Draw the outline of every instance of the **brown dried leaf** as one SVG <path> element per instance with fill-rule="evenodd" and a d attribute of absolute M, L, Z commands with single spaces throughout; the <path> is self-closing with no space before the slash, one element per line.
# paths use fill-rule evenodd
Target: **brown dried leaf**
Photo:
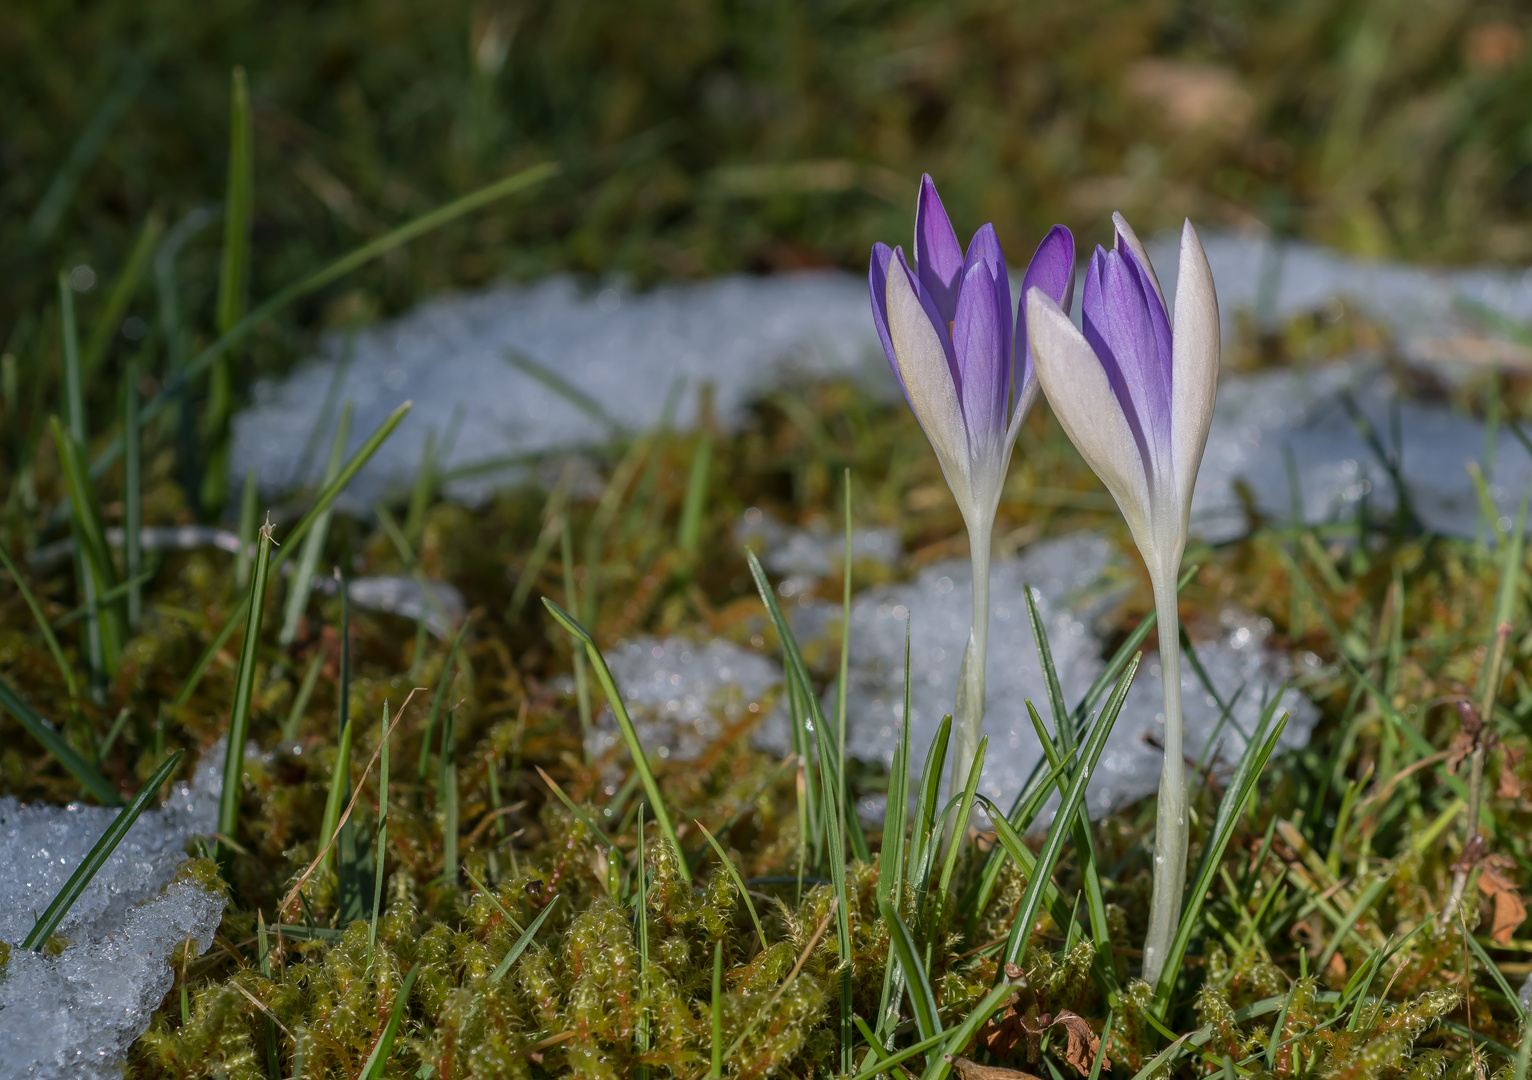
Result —
<path fill-rule="evenodd" d="M 1066 1031 L 1067 1043 L 1064 1056 L 1067 1062 L 1083 1076 L 1088 1074 L 1099 1052 L 1100 1040 L 1085 1019 L 1071 1012 L 1060 1012 L 1053 1023 L 1063 1025 Z M 1109 1061 L 1103 1061 L 1103 1069 L 1109 1070 L 1111 1066 Z"/>
<path fill-rule="evenodd" d="M 1514 868 L 1514 862 L 1503 855 L 1488 855 L 1482 861 L 1478 884 L 1479 890 L 1493 900 L 1493 914 L 1490 936 L 1495 943 L 1503 945 L 1511 940 L 1515 931 L 1527 917 L 1527 909 L 1514 884 L 1502 871 Z"/>
<path fill-rule="evenodd" d="M 944 1060 L 953 1066 L 961 1080 L 1041 1080 L 1036 1075 L 1019 1070 L 1001 1067 L 982 1065 L 964 1057 L 955 1055 L 946 1055 Z"/>
<path fill-rule="evenodd" d="M 1497 797 L 1504 799 L 1519 799 L 1522 795 L 1522 785 L 1517 772 L 1521 765 L 1525 754 L 1525 749 L 1505 746 L 1497 789 Z"/>

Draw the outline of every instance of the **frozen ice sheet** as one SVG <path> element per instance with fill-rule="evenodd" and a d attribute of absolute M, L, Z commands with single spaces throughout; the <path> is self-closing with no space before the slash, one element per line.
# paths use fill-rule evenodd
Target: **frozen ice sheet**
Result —
<path fill-rule="evenodd" d="M 427 430 L 435 427 L 445 449 L 438 466 L 447 473 L 478 465 L 489 471 L 449 478 L 448 489 L 455 497 L 474 499 L 521 473 L 517 464 L 531 454 L 601 441 L 617 426 L 641 428 L 658 422 L 675 388 L 682 388 L 676 420 L 686 426 L 694 420 L 698 387 L 711 383 L 716 411 L 725 423 L 736 422 L 750 397 L 778 386 L 793 373 L 809 376 L 871 372 L 870 386 L 895 393 L 868 317 L 866 283 L 847 273 L 813 272 L 766 278 L 731 277 L 634 294 L 611 288 L 589 294 L 565 277 L 430 300 L 402 318 L 357 332 L 335 397 L 353 401 L 352 450 L 402 401 L 412 399 L 415 408 L 352 483 L 346 499 L 363 506 L 391 487 L 407 484 L 420 463 Z M 281 383 L 258 386 L 255 405 L 234 419 L 231 476 L 255 467 L 264 490 L 285 491 L 305 479 L 299 470 L 319 467 L 306 453 L 346 345 L 334 337 L 324 345 L 325 358 L 306 364 Z"/>
<path fill-rule="evenodd" d="M 1007 806 L 1041 756 L 1023 703 L 1029 699 L 1047 714 L 1045 685 L 1025 609 L 1023 583 L 1032 585 L 1067 701 L 1077 701 L 1103 667 L 1103 643 L 1093 624 L 1117 590 L 1107 573 L 1114 556 L 1106 539 L 1085 533 L 1035 544 L 1019 557 L 997 561 L 992 573 L 992 609 L 985 731 L 991 738 L 981 790 Z M 913 769 L 918 770 L 941 717 L 952 710 L 961 655 L 969 630 L 971 580 L 966 560 L 928 566 L 914 581 L 870 589 L 853 600 L 848 711 L 848 753 L 863 760 L 890 762 L 901 722 L 905 625 L 911 623 Z M 792 745 L 784 709 L 769 703 L 781 684 L 781 669 L 772 659 L 719 640 L 700 647 L 678 639 L 644 638 L 625 643 L 608 658 L 646 746 L 670 758 L 693 759 L 726 726 L 765 711 L 754 740 L 775 753 L 786 753 Z M 1291 673 L 1287 660 L 1266 647 L 1269 625 L 1231 608 L 1222 614 L 1216 635 L 1195 645 L 1211 682 L 1225 703 L 1234 702 L 1231 725 L 1224 725 L 1213 746 L 1223 761 L 1236 759 L 1264 704 Z M 1163 755 L 1145 739 L 1157 736 L 1163 725 L 1158 661 L 1150 652 L 1120 716 L 1089 789 L 1090 808 L 1096 814 L 1156 790 Z M 1223 712 L 1188 667 L 1183 683 L 1187 754 L 1200 755 Z M 1291 713 L 1284 742 L 1301 746 L 1318 714 L 1305 696 L 1289 687 L 1281 702 Z M 618 740 L 615 725 L 607 713 L 598 724 L 594 749 L 604 751 Z"/>
<path fill-rule="evenodd" d="M 216 828 L 223 752 L 221 742 L 202 756 L 191 784 L 177 784 L 162 807 L 145 811 L 66 916 L 58 931 L 70 944 L 55 958 L 19 948 L 34 922 L 118 812 L 100 806 L 24 804 L 0 796 L 0 939 L 13 946 L 0 984 L 0 1079 L 56 1080 L 119 1077 L 125 1050 L 142 1031 L 174 980 L 168 958 L 190 935 L 201 952 L 209 946 L 222 915 L 225 900 L 188 880 L 174 881 L 189 841 Z"/>
<path fill-rule="evenodd" d="M 1381 454 L 1362 436 L 1357 417 L 1363 418 L 1385 454 L 1395 458 L 1411 508 L 1426 527 L 1446 535 L 1472 537 L 1482 526 L 1467 463 L 1485 460 L 1485 425 L 1442 404 L 1411 400 L 1400 394 L 1392 377 L 1375 361 L 1356 361 L 1302 371 L 1283 370 L 1223 380 L 1193 500 L 1192 532 L 1214 542 L 1241 534 L 1247 525 L 1237 486 L 1243 484 L 1260 512 L 1277 521 L 1291 521 L 1295 482 L 1304 520 L 1312 524 L 1355 519 L 1360 501 L 1366 498 L 1372 518 L 1387 518 L 1397 505 L 1395 484 Z M 1494 446 L 1489 492 L 1507 526 L 1525 487 L 1532 482 L 1532 461 L 1516 439 L 1502 430 Z"/>
<path fill-rule="evenodd" d="M 624 643 L 606 656 L 645 750 L 666 758 L 692 760 L 729 728 L 743 724 L 770 708 L 782 681 L 781 669 L 772 659 L 719 638 L 700 644 L 681 637 L 656 638 L 647 636 Z M 589 738 L 593 757 L 598 757 L 622 741 L 610 709 L 604 707 Z"/>

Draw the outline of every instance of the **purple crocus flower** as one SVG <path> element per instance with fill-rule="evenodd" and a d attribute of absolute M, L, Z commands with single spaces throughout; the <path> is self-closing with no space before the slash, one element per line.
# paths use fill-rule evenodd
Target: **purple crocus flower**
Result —
<path fill-rule="evenodd" d="M 1116 242 L 1111 252 L 1098 247 L 1089 264 L 1082 302 L 1082 333 L 1052 296 L 1039 289 L 1027 290 L 1023 303 L 1041 385 L 1062 428 L 1115 497 L 1148 569 L 1156 601 L 1165 719 L 1165 749 L 1158 803 L 1154 880 L 1149 929 L 1144 949 L 1144 976 L 1153 985 L 1158 981 L 1178 920 L 1185 873 L 1187 835 L 1180 690 L 1180 651 L 1176 585 L 1185 546 L 1192 494 L 1213 411 L 1219 362 L 1219 321 L 1214 284 L 1205 254 L 1189 220 L 1183 227 L 1173 323 L 1157 279 L 1140 242 L 1121 215 L 1114 215 Z"/>
<path fill-rule="evenodd" d="M 917 203 L 912 267 L 901 249 L 874 244 L 869 273 L 873 317 L 886 355 L 905 396 L 932 445 L 969 533 L 974 582 L 973 628 L 964 658 L 957 705 L 957 751 L 954 757 L 954 786 L 966 779 L 982 726 L 988 617 L 988 571 L 993 522 L 1015 440 L 1038 391 L 1024 308 L 1014 316 L 1007 267 L 993 225 L 985 224 L 975 234 L 964 252 L 929 175 L 923 176 Z M 1054 226 L 1039 246 L 1023 278 L 1023 293 L 1034 289 L 1067 307 L 1074 285 L 1074 238 L 1064 226 Z"/>

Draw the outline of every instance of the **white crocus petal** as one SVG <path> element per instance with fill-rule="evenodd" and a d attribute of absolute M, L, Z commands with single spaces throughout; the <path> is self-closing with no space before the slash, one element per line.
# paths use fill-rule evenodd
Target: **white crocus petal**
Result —
<path fill-rule="evenodd" d="M 966 427 L 943 345 L 922 304 L 911 286 L 904 270 L 892 262 L 887 280 L 887 303 L 890 335 L 903 384 L 910 403 L 932 445 L 956 499 L 965 509 L 972 498 Z"/>
<path fill-rule="evenodd" d="M 1163 306 L 1165 302 L 1163 291 L 1153 267 L 1141 242 L 1132 228 L 1120 212 L 1114 212 L 1113 219 L 1116 241 L 1114 246 L 1126 246 L 1145 271 Z"/>
<path fill-rule="evenodd" d="M 1039 383 L 1065 433 L 1112 493 L 1141 551 L 1149 545 L 1157 546 L 1145 469 L 1132 432 L 1103 367 L 1088 342 L 1052 298 L 1035 286 L 1026 295 L 1028 335 Z"/>
<path fill-rule="evenodd" d="M 1181 531 L 1185 532 L 1194 484 L 1204 449 L 1215 404 L 1220 352 L 1220 329 L 1215 287 L 1208 262 L 1195 230 L 1188 219 L 1182 233 L 1173 326 L 1172 439 L 1176 484 L 1181 513 Z"/>

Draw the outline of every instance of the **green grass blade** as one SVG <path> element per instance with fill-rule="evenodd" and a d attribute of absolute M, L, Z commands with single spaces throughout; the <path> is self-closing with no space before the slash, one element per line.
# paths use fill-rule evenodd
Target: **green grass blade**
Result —
<path fill-rule="evenodd" d="M 613 839 L 601 830 L 596 824 L 540 766 L 535 766 L 536 770 L 549 788 L 563 804 L 590 832 L 593 838 L 606 845 L 614 855 L 620 855 L 620 850 Z"/>
<path fill-rule="evenodd" d="M 243 68 L 236 66 L 231 73 L 230 132 L 227 181 L 224 214 L 224 235 L 216 313 L 216 322 L 220 334 L 226 334 L 237 324 L 247 305 L 250 270 L 250 236 L 253 218 L 253 135 L 247 79 Z"/>
<path fill-rule="evenodd" d="M 78 782 L 104 805 L 116 807 L 122 805 L 122 801 L 111 785 L 94 766 L 75 751 L 57 730 L 26 703 L 6 681 L 0 678 L 0 703 L 37 741 L 43 745 Z"/>
<path fill-rule="evenodd" d="M 453 679 L 457 657 L 472 617 L 466 619 L 456 634 L 441 672 L 423 733 L 417 761 L 417 789 L 423 791 L 429 766 L 430 752 L 434 731 Z"/>
<path fill-rule="evenodd" d="M 339 844 L 331 844 L 331 838 L 335 832 L 349 789 L 349 770 L 352 729 L 347 723 L 342 728 L 327 790 L 327 795 L 319 836 L 321 849 L 329 844 L 332 858 L 339 858 Z"/>
<path fill-rule="evenodd" d="M 366 463 L 402 420 L 412 405 L 409 401 L 395 409 L 351 457 L 332 483 L 322 489 L 314 504 L 292 529 L 272 559 L 272 570 L 279 568 L 289 553 L 314 525 L 316 519 L 325 513 L 352 478 Z M 232 613 L 192 669 L 175 700 L 176 705 L 184 704 L 189 700 L 212 661 L 232 634 L 244 612 L 248 597 Z"/>
<path fill-rule="evenodd" d="M 407 513 L 403 528 L 404 535 L 412 548 L 419 544 L 424 531 L 427 512 L 435 490 L 437 456 L 436 427 L 430 426 L 427 430 L 422 449 L 422 455 L 415 482 L 412 487 Z"/>
<path fill-rule="evenodd" d="M 163 762 L 126 807 L 121 810 L 37 921 L 23 942 L 23 947 L 41 951 L 70 909 L 154 797 L 165 780 L 172 775 L 184 752 L 179 750 Z"/>
<path fill-rule="evenodd" d="M 841 765 L 841 776 L 838 785 L 844 794 L 849 783 L 845 773 L 847 722 L 846 712 L 849 675 L 849 655 L 851 631 L 852 553 L 851 471 L 848 466 L 844 472 L 844 547 L 842 625 L 839 666 L 836 687 L 836 712 L 837 758 Z M 860 820 L 851 799 L 843 794 L 843 823 L 855 858 L 864 863 L 871 862 L 870 849 Z"/>
<path fill-rule="evenodd" d="M 1498 966 L 1473 934 L 1469 933 L 1464 936 L 1475 956 L 1491 976 L 1512 1008 L 1519 1023 L 1526 1025 L 1529 1015 L 1522 1006 L 1518 992 L 1513 990 Z"/>
<path fill-rule="evenodd" d="M 235 589 L 243 589 L 248 585 L 250 573 L 253 565 L 253 547 L 257 525 L 259 495 L 256 470 L 252 467 L 247 471 L 242 491 L 237 533 L 239 544 L 235 565 Z"/>
<path fill-rule="evenodd" d="M 121 270 L 114 281 L 80 356 L 82 375 L 87 379 L 93 376 L 117 333 L 129 306 L 145 274 L 165 226 L 164 218 L 156 211 L 147 217 Z"/>
<path fill-rule="evenodd" d="M 393 1047 L 411 991 L 420 967 L 418 960 L 407 974 L 394 1001 L 386 1026 L 359 1074 L 358 1080 L 381 1080 L 388 1061 L 392 1054 Z"/>
<path fill-rule="evenodd" d="M 324 657 L 322 652 L 317 651 L 312 658 L 299 686 L 291 708 L 281 730 L 281 736 L 284 743 L 291 743 L 296 739 L 299 726 L 303 719 L 308 705 L 321 673 Z"/>
<path fill-rule="evenodd" d="M 912 1058 L 928 1052 L 948 1038 L 948 1034 L 943 1031 L 918 1042 L 895 1053 L 889 1054 L 866 1066 L 856 1074 L 853 1080 L 871 1080 L 881 1074 L 886 1074 L 897 1076 L 902 1074 L 894 1071 L 895 1067 Z"/>
<path fill-rule="evenodd" d="M 316 518 L 312 527 L 303 541 L 297 568 L 290 582 L 279 641 L 285 648 L 295 640 L 310 599 L 312 584 L 324 547 L 333 510 L 333 504 Z M 342 407 L 333 440 L 322 483 L 326 486 L 332 483 L 339 474 L 353 412 L 352 402 L 348 401 Z"/>
<path fill-rule="evenodd" d="M 268 523 L 259 534 L 255 569 L 246 603 L 247 615 L 228 732 L 219 817 L 219 831 L 229 842 L 237 839 L 238 816 L 243 774 L 244 756 L 255 677 L 271 551 L 271 528 Z M 232 850 L 224 843 L 220 843 L 220 858 L 232 859 Z"/>
<path fill-rule="evenodd" d="M 558 172 L 557 164 L 541 163 L 530 167 L 417 217 L 383 236 L 362 245 L 319 270 L 291 284 L 253 310 L 172 376 L 143 410 L 143 420 L 150 421 L 177 399 L 185 387 L 269 318 L 296 301 L 390 251 L 483 206 L 547 180 Z M 122 451 L 120 439 L 107 446 L 91 465 L 92 476 L 104 472 Z"/>
<path fill-rule="evenodd" d="M 124 438 L 125 442 L 123 502 L 124 510 L 124 570 L 130 583 L 127 599 L 127 615 L 129 628 L 136 628 L 142 619 L 142 585 L 139 581 L 142 571 L 142 466 L 141 461 L 142 439 L 139 417 L 139 383 L 141 372 L 141 360 L 136 357 L 127 364 L 124 375 Z"/>
<path fill-rule="evenodd" d="M 1229 842 L 1270 756 L 1276 750 L 1287 722 L 1287 712 L 1272 722 L 1281 694 L 1277 694 L 1266 707 L 1255 732 L 1247 743 L 1224 795 L 1183 902 L 1181 918 L 1166 957 L 1166 963 L 1155 991 L 1155 1011 L 1164 1017 L 1177 978 L 1181 975 L 1182 960 L 1201 916 L 1203 905 Z"/>
<path fill-rule="evenodd" d="M 382 715 L 379 784 L 379 809 L 377 830 L 374 847 L 374 887 L 368 938 L 369 968 L 376 939 L 378 919 L 380 915 L 385 868 L 388 812 L 390 763 L 389 730 L 389 707 L 386 700 Z"/>
<path fill-rule="evenodd" d="M 928 749 L 918 790 L 915 814 L 910 835 L 908 860 L 906 866 L 906 880 L 922 890 L 926 883 L 916 877 L 916 869 L 927 861 L 927 849 L 935 822 L 940 796 L 940 787 L 950 740 L 952 717 L 948 715 L 941 721 Z"/>
<path fill-rule="evenodd" d="M 722 1012 L 722 980 L 723 964 L 722 939 L 715 943 L 710 1014 L 711 1026 L 711 1050 L 709 1080 L 721 1080 L 723 1067 Z"/>
<path fill-rule="evenodd" d="M 588 657 L 616 718 L 634 767 L 638 774 L 663 835 L 676 856 L 678 874 L 689 883 L 691 879 L 690 871 L 654 777 L 631 719 L 604 658 L 589 632 L 553 601 L 544 597 L 543 604 L 564 629 L 583 643 Z"/>
<path fill-rule="evenodd" d="M 442 829 L 444 860 L 442 881 L 456 884 L 459 868 L 459 803 L 457 783 L 455 709 L 448 709 L 443 724 L 438 786 L 438 803 L 442 813 Z"/>
<path fill-rule="evenodd" d="M 879 858 L 878 895 L 897 911 L 903 902 L 905 837 L 908 813 L 909 759 L 911 700 L 910 645 L 910 620 L 907 615 L 906 629 L 903 708 L 900 733 L 892 759 L 883 833 Z M 891 941 L 886 959 L 883 985 L 877 1017 L 876 1044 L 884 1047 L 887 1035 L 898 1022 L 898 1002 L 902 996 L 903 974 Z"/>
<path fill-rule="evenodd" d="M 938 1006 L 925 967 L 920 961 L 913 938 L 900 915 L 887 901 L 879 898 L 879 909 L 888 928 L 894 948 L 906 974 L 907 988 L 918 1030 L 923 1040 L 942 1034 Z"/>
<path fill-rule="evenodd" d="M 503 357 L 508 364 L 551 391 L 605 428 L 609 438 L 618 439 L 624 434 L 624 429 L 620 422 L 611 416 L 600 403 L 553 368 L 519 350 L 513 348 L 505 350 Z"/>
<path fill-rule="evenodd" d="M 988 737 L 984 735 L 980 742 L 971 765 L 962 795 L 959 811 L 946 852 L 937 888 L 934 893 L 929 929 L 926 935 L 928 964 L 931 950 L 940 927 L 942 911 L 957 863 L 958 857 L 963 847 L 986 754 Z"/>
<path fill-rule="evenodd" d="M 961 1023 L 952 1031 L 946 1042 L 943 1053 L 932 1055 L 922 1075 L 922 1080 L 945 1080 L 953 1068 L 953 1057 L 963 1052 L 974 1039 L 979 1029 L 1016 992 L 1009 985 L 1000 985 L 992 988 Z"/>
<path fill-rule="evenodd" d="M 1081 804 L 1090 778 L 1138 668 L 1139 657 L 1135 656 L 1124 672 L 1101 714 L 1081 746 L 1079 762 L 1036 862 L 1035 872 L 1031 874 L 1005 952 L 1007 963 L 1020 965 L 1030 936 L 1030 928 L 1055 864 L 1061 852 L 1066 833 L 1072 830 L 1074 815 Z"/>
<path fill-rule="evenodd" d="M 51 627 L 38 602 L 3 545 L 0 545 L 0 559 L 34 618 L 59 671 L 71 698 L 78 697 L 78 686 L 73 672 Z"/>
<path fill-rule="evenodd" d="M 744 902 L 755 929 L 763 952 L 769 947 L 761 923 L 745 883 L 732 861 L 712 833 L 698 821 L 696 823 L 717 855 L 721 864 L 728 874 Z"/>
<path fill-rule="evenodd" d="M 1144 1065 L 1130 1080 L 1146 1080 L 1163 1075 L 1161 1069 L 1179 1056 L 1187 1041 L 1192 1038 L 1195 1032 L 1188 1032 L 1178 1038 Z"/>
<path fill-rule="evenodd" d="M 524 930 L 490 975 L 488 981 L 492 984 L 499 981 L 532 942 L 541 926 L 556 906 L 562 894 L 557 894 L 553 899 Z"/>
<path fill-rule="evenodd" d="M 682 512 L 678 529 L 678 546 L 689 562 L 695 558 L 699 548 L 713 454 L 713 443 L 711 437 L 704 432 L 700 437 L 693 456 L 683 501 Z"/>

